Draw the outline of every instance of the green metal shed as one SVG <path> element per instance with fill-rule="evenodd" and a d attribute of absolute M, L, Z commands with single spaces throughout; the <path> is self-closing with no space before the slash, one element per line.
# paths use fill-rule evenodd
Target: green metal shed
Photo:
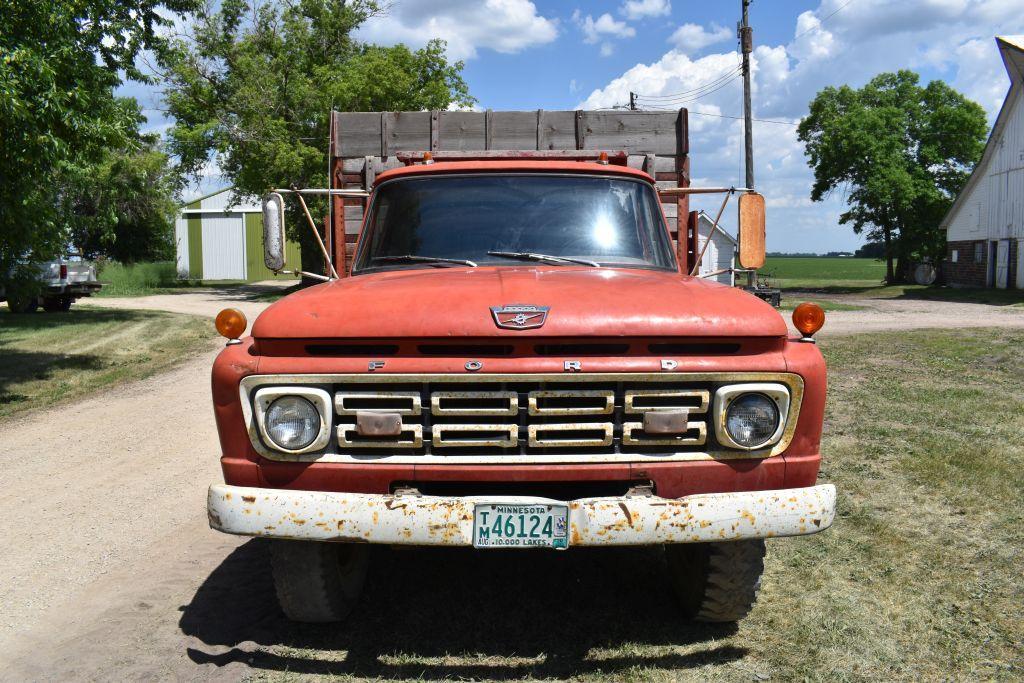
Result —
<path fill-rule="evenodd" d="M 262 216 L 260 204 L 250 200 L 231 206 L 232 188 L 228 187 L 198 198 L 181 207 L 175 222 L 175 231 L 178 277 L 184 279 L 257 281 L 273 279 L 295 279 L 295 275 L 276 275 L 264 266 Z M 286 256 L 288 264 L 297 266 L 300 262 L 299 243 L 288 240 Z"/>

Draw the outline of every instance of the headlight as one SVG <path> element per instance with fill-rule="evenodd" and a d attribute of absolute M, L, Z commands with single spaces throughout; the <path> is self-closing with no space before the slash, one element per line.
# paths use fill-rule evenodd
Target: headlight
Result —
<path fill-rule="evenodd" d="M 725 426 L 729 437 L 737 444 L 746 448 L 754 448 L 767 442 L 778 430 L 780 419 L 780 413 L 775 401 L 761 393 L 747 393 L 735 398 L 726 409 Z"/>
<path fill-rule="evenodd" d="M 308 399 L 298 396 L 283 396 L 274 400 L 266 411 L 265 424 L 266 432 L 276 445 L 286 450 L 299 450 L 308 446 L 318 437 L 321 426 L 321 418 L 315 406 Z"/>

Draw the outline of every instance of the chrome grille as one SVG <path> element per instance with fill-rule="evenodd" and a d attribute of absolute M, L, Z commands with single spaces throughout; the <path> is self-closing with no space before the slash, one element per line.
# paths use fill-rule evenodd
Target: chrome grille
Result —
<path fill-rule="evenodd" d="M 711 388 L 672 387 L 642 388 L 618 383 L 604 387 L 544 386 L 528 382 L 502 383 L 491 390 L 464 390 L 431 382 L 419 387 L 371 391 L 366 387 L 336 389 L 335 406 L 340 419 L 353 416 L 360 410 L 397 413 L 402 416 L 403 432 L 398 436 L 360 436 L 348 420 L 337 426 L 338 447 L 350 450 L 387 448 L 404 454 L 441 455 L 474 451 L 489 454 L 544 454 L 553 452 L 594 451 L 614 452 L 703 446 L 707 441 Z M 642 419 L 644 411 L 682 408 L 689 412 L 688 432 L 680 435 L 645 434 Z M 481 375 L 479 384 L 487 384 L 487 378 Z"/>
<path fill-rule="evenodd" d="M 240 384 L 252 442 L 261 455 L 271 459 L 313 462 L 374 462 L 402 464 L 600 463 L 765 457 L 783 452 L 793 437 L 803 394 L 803 380 L 793 373 L 761 372 L 681 373 L 463 374 L 378 374 L 264 375 L 245 377 Z M 300 386 L 320 388 L 333 397 L 332 438 L 327 447 L 314 453 L 288 454 L 264 446 L 252 416 L 251 399 L 259 387 Z M 792 400 L 783 438 L 768 451 L 746 452 L 718 444 L 711 401 L 719 387 L 743 382 L 778 382 L 787 386 Z M 360 435 L 357 426 L 360 411 L 397 413 L 401 420 L 401 433 L 390 436 Z M 685 433 L 678 434 L 648 433 L 644 431 L 645 413 L 660 410 L 687 410 Z"/>

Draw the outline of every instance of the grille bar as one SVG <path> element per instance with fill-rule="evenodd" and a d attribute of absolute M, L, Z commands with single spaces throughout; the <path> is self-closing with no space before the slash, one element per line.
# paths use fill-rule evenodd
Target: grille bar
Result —
<path fill-rule="evenodd" d="M 707 440 L 707 427 L 705 421 L 697 422 L 687 422 L 687 433 L 679 435 L 667 435 L 663 434 L 651 435 L 646 435 L 642 422 L 627 422 L 622 425 L 622 444 L 632 446 L 700 446 L 705 444 Z"/>
<path fill-rule="evenodd" d="M 518 424 L 434 424 L 432 428 L 432 445 L 436 447 L 479 447 L 514 448 L 518 446 Z"/>
<path fill-rule="evenodd" d="M 606 447 L 612 445 L 614 432 L 614 427 L 611 422 L 603 423 L 556 423 L 528 426 L 529 446 L 540 448 L 563 448 Z M 579 433 L 579 436 L 570 436 L 574 433 Z"/>
<path fill-rule="evenodd" d="M 572 390 L 541 390 L 528 392 L 528 408 L 530 416 L 557 415 L 597 415 L 610 414 L 614 411 L 615 403 L 615 393 L 611 390 Z"/>
<path fill-rule="evenodd" d="M 710 392 L 706 390 L 645 389 L 630 389 L 625 391 L 625 412 L 631 414 L 641 413 L 652 410 L 660 410 L 678 408 L 685 408 L 692 414 L 701 414 L 707 412 L 710 400 Z"/>
<path fill-rule="evenodd" d="M 403 424 L 402 431 L 397 438 L 387 437 L 362 437 L 358 435 L 356 424 L 339 424 L 336 429 L 339 447 L 353 449 L 368 448 L 419 449 L 423 444 L 423 431 L 421 425 L 415 424 Z"/>
<path fill-rule="evenodd" d="M 441 416 L 482 416 L 486 415 L 503 416 L 517 415 L 519 411 L 518 393 L 509 391 L 439 391 L 431 393 L 430 402 L 432 415 Z"/>
<path fill-rule="evenodd" d="M 339 392 L 335 394 L 335 412 L 339 415 L 355 415 L 359 410 L 395 413 L 402 415 L 420 415 L 422 411 L 421 397 L 419 392 L 405 391 L 384 391 L 380 392 Z"/>

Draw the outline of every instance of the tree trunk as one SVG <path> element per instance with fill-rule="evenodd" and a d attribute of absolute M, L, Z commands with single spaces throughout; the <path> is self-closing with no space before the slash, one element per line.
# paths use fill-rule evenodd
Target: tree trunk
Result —
<path fill-rule="evenodd" d="M 886 284 L 893 284 L 895 276 L 894 269 L 892 247 L 892 243 L 891 228 L 885 226 L 883 230 L 884 238 L 886 265 Z"/>

